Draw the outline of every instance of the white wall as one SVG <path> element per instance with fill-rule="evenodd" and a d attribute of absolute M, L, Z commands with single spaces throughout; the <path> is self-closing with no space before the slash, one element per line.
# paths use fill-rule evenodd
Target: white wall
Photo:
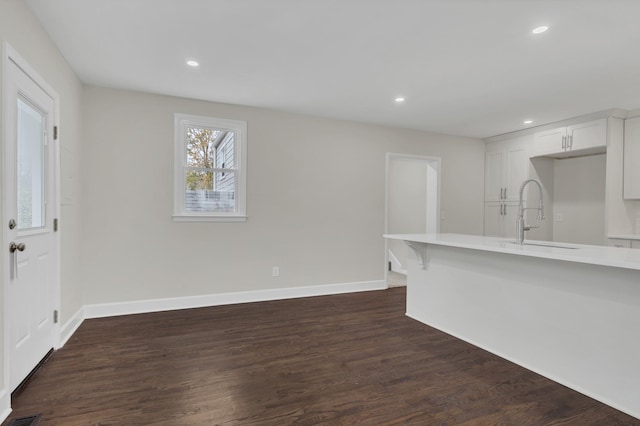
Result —
<path fill-rule="evenodd" d="M 60 319 L 63 324 L 79 310 L 82 305 L 78 261 L 80 254 L 80 200 L 78 196 L 81 191 L 78 176 L 82 125 L 81 102 L 82 85 L 65 60 L 23 2 L 19 0 L 0 0 L 0 41 L 6 41 L 57 91 L 61 99 L 60 126 L 62 191 L 63 201 L 61 212 L 61 306 Z M 0 277 L 2 273 L 2 262 L 0 262 Z M 8 256 L 5 249 L 2 256 Z M 0 311 L 0 319 L 5 316 Z"/>
<path fill-rule="evenodd" d="M 91 87 L 84 90 L 85 141 L 83 161 L 84 201 L 83 268 L 84 302 L 89 304 L 376 280 L 384 280 L 384 206 L 385 152 L 438 156 L 442 158 L 442 207 L 446 214 L 440 230 L 476 234 L 482 233 L 484 145 L 480 140 L 462 138 L 289 114 L 260 109 Z M 173 115 L 177 112 L 248 121 L 248 221 L 244 223 L 172 223 Z M 271 277 L 271 266 L 280 266 L 280 277 Z"/>
<path fill-rule="evenodd" d="M 554 160 L 554 168 L 553 241 L 573 243 L 601 245 L 606 244 L 605 211 L 606 154 L 591 156 Z"/>

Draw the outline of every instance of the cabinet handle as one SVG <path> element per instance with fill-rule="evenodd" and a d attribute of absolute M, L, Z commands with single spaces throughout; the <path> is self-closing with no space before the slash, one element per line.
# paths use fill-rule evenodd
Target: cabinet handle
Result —
<path fill-rule="evenodd" d="M 566 136 L 562 136 L 562 149 L 565 150 L 566 148 Z"/>
<path fill-rule="evenodd" d="M 502 199 L 506 200 L 507 198 L 507 189 L 505 186 L 504 191 L 504 198 Z"/>
<path fill-rule="evenodd" d="M 569 150 L 572 149 L 573 141 L 573 135 L 568 136 L 569 139 L 568 140 L 568 148 Z"/>

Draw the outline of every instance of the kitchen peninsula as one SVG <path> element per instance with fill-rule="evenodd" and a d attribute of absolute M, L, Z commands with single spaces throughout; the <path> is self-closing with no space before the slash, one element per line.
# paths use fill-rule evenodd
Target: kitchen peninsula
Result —
<path fill-rule="evenodd" d="M 408 262 L 406 314 L 410 317 L 482 348 L 640 419 L 640 338 L 640 250 L 620 248 L 532 241 L 519 245 L 510 239 L 454 234 L 393 234 L 384 237 L 405 241 L 413 253 Z"/>

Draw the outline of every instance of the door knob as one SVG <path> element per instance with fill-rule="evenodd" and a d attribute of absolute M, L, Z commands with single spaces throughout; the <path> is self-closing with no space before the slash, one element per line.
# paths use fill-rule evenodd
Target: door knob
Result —
<path fill-rule="evenodd" d="M 9 249 L 10 253 L 14 253 L 16 250 L 21 252 L 25 250 L 26 246 L 24 243 L 20 243 L 16 244 L 15 242 L 11 242 L 9 246 Z"/>

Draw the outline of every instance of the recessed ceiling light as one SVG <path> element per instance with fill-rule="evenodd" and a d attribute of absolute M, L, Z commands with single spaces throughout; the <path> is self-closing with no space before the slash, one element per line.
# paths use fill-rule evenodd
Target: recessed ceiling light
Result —
<path fill-rule="evenodd" d="M 540 34 L 545 32 L 548 30 L 548 26 L 539 26 L 535 28 L 532 31 L 533 34 Z"/>
<path fill-rule="evenodd" d="M 533 120 L 526 120 L 525 119 L 524 124 L 532 124 L 533 122 Z"/>
<path fill-rule="evenodd" d="M 193 60 L 187 60 L 186 63 L 189 66 L 194 67 L 198 67 L 199 65 L 199 63 L 197 61 Z"/>
<path fill-rule="evenodd" d="M 393 100 L 397 103 L 401 103 L 405 101 L 405 98 L 403 97 L 397 97 Z"/>

